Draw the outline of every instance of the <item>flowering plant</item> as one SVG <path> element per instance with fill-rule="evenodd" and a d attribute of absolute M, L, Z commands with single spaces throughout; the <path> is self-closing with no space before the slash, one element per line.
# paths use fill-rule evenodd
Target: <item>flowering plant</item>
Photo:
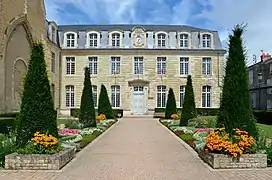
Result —
<path fill-rule="evenodd" d="M 181 118 L 180 117 L 178 114 L 172 114 L 171 117 L 171 119 L 177 120 Z"/>
<path fill-rule="evenodd" d="M 206 138 L 206 145 L 205 149 L 211 152 L 218 153 L 228 154 L 234 156 L 232 157 L 237 157 L 245 153 L 254 153 L 255 150 L 256 152 L 256 145 L 255 141 L 253 137 L 248 135 L 248 132 L 244 131 L 242 131 L 239 129 L 233 129 L 234 133 L 231 135 L 225 131 L 225 128 L 216 128 L 215 130 L 211 131 L 210 132 Z"/>
<path fill-rule="evenodd" d="M 210 128 L 199 128 L 195 130 L 194 133 L 194 134 L 197 133 L 206 132 L 210 132 Z"/>
<path fill-rule="evenodd" d="M 80 130 L 74 129 L 69 129 L 65 128 L 67 129 L 62 129 L 60 132 L 61 135 L 69 135 L 80 134 Z"/>
<path fill-rule="evenodd" d="M 53 154 L 58 152 L 62 149 L 57 138 L 51 135 L 39 133 L 40 132 L 36 132 L 31 140 L 31 142 L 24 148 L 20 149 L 19 148 L 17 152 L 23 154 Z"/>
<path fill-rule="evenodd" d="M 96 115 L 96 120 L 99 121 L 106 120 L 106 115 L 105 114 L 101 114 L 97 116 Z"/>

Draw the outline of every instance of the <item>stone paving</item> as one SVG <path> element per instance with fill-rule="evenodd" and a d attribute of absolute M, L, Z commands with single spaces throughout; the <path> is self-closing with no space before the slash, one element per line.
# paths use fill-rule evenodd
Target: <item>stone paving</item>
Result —
<path fill-rule="evenodd" d="M 79 153 L 76 156 L 69 164 L 60 171 L 56 172 L 52 171 L 0 171 L 0 180 L 78 180 L 230 180 L 252 180 L 250 179 L 267 180 L 272 179 L 272 168 L 260 170 L 214 170 L 203 163 L 194 151 L 185 147 L 186 145 L 175 137 L 156 120 L 148 117 L 136 118 L 129 117 L 121 119 L 117 124 L 104 134 L 96 141 L 92 143 Z"/>

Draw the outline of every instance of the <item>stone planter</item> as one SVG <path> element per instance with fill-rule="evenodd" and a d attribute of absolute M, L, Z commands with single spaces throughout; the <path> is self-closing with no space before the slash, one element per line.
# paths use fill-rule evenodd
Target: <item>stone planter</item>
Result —
<path fill-rule="evenodd" d="M 75 149 L 73 148 L 67 148 L 56 154 L 51 155 L 37 154 L 23 154 L 13 153 L 6 156 L 5 157 L 5 169 L 14 170 L 59 170 L 67 164 L 75 155 Z"/>
<path fill-rule="evenodd" d="M 200 157 L 208 164 L 213 168 L 216 169 L 229 169 L 248 168 L 266 168 L 267 166 L 267 155 L 265 154 L 244 154 L 239 158 L 234 158 L 228 155 L 221 154 L 207 153 L 203 151 L 198 151 Z"/>

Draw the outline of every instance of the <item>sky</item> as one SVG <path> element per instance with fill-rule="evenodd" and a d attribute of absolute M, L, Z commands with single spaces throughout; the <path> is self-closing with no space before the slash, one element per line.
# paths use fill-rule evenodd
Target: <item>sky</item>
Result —
<path fill-rule="evenodd" d="M 262 49 L 265 52 L 272 53 L 272 25 L 270 17 L 272 17 L 272 0 L 185 0 L 45 0 L 46 10 L 46 15 L 48 20 L 53 20 L 59 25 L 68 24 L 164 24 L 187 25 L 219 31 L 221 41 L 224 47 L 227 47 L 228 35 L 235 24 L 247 24 L 246 32 L 244 34 L 244 40 L 248 58 L 248 65 L 252 64 L 253 54 L 259 58 Z"/>

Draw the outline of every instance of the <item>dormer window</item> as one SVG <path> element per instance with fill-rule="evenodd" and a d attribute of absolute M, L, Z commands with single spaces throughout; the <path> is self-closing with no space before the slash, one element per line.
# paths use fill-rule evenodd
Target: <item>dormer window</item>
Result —
<path fill-rule="evenodd" d="M 89 31 L 91 32 L 87 32 L 86 37 L 87 37 L 86 39 L 86 43 L 85 47 L 88 48 L 90 47 L 91 48 L 99 47 L 100 45 L 100 33 L 96 31 Z"/>
<path fill-rule="evenodd" d="M 98 35 L 94 33 L 90 34 L 89 35 L 90 47 L 97 47 L 98 45 Z"/>
<path fill-rule="evenodd" d="M 166 34 L 161 33 L 157 35 L 158 39 L 157 38 L 158 43 L 158 47 L 165 47 L 166 45 Z"/>
<path fill-rule="evenodd" d="M 65 35 L 65 47 L 69 48 L 73 48 L 77 46 L 77 34 L 74 32 L 67 32 Z"/>
<path fill-rule="evenodd" d="M 183 48 L 188 48 L 188 43 L 189 35 L 187 34 L 180 34 L 180 47 Z"/>
<path fill-rule="evenodd" d="M 52 31 L 51 38 L 52 42 L 56 42 L 56 29 L 52 24 L 51 26 L 51 33 Z"/>
<path fill-rule="evenodd" d="M 112 46 L 115 47 L 120 47 L 120 34 L 118 33 L 113 33 L 112 36 Z"/>
<path fill-rule="evenodd" d="M 203 34 L 202 37 L 202 47 L 205 48 L 210 48 L 211 46 L 211 35 L 209 34 Z"/>

